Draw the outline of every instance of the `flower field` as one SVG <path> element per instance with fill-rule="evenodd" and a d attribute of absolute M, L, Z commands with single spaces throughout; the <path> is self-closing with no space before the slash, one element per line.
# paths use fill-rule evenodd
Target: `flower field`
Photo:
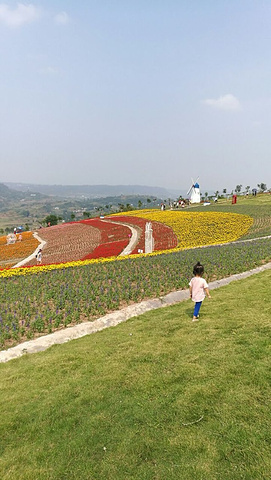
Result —
<path fill-rule="evenodd" d="M 47 242 L 43 249 L 42 264 L 47 265 L 86 260 L 116 257 L 121 253 L 128 244 L 130 237 L 130 228 L 120 223 L 134 226 L 138 232 L 138 241 L 132 253 L 136 254 L 139 248 L 144 251 L 145 242 L 144 235 L 146 221 L 152 221 L 154 244 L 154 252 L 158 253 L 213 244 L 226 243 L 238 239 L 248 231 L 253 222 L 249 216 L 228 213 L 208 212 L 183 212 L 172 211 L 162 212 L 158 210 L 133 211 L 123 215 L 108 217 L 104 220 L 97 218 L 68 223 L 40 229 L 39 236 Z M 32 253 L 39 244 L 29 231 L 23 235 L 23 241 L 12 245 L 3 245 L 7 238 L 2 236 L 2 247 L 0 244 L 0 258 L 1 266 L 5 268 L 12 266 Z M 31 259 L 26 266 L 32 266 L 36 264 L 36 259 Z M 117 219 L 119 224 L 113 223 Z"/>
<path fill-rule="evenodd" d="M 173 232 L 172 228 L 160 222 L 152 221 L 152 225 L 154 242 L 154 251 L 165 250 L 171 249 L 177 247 L 178 242 L 177 235 Z M 117 220 L 124 223 L 129 224 L 134 227 L 139 227 L 140 234 L 139 237 L 138 242 L 135 248 L 132 252 L 132 254 L 136 254 L 138 251 L 138 249 L 145 250 L 145 236 L 144 238 L 145 227 L 146 223 L 150 220 L 138 216 L 134 216 L 118 215 Z M 106 217 L 112 219 L 116 220 L 116 217 Z"/>
<path fill-rule="evenodd" d="M 42 229 L 38 232 L 47 243 L 43 250 L 43 260 L 45 265 L 2 270 L 0 273 L 2 285 L 1 293 L 0 338 L 0 346 L 4 348 L 30 338 L 47 333 L 63 327 L 95 318 L 126 305 L 145 299 L 163 295 L 176 289 L 187 288 L 194 263 L 199 260 L 205 265 L 207 280 L 219 279 L 234 273 L 241 272 L 271 260 L 271 248 L 269 239 L 257 240 L 247 243 L 223 245 L 234 240 L 247 233 L 253 221 L 249 216 L 234 214 L 227 212 L 166 212 L 145 210 L 108 217 L 104 220 L 97 218 Z M 152 222 L 154 239 L 156 251 L 151 254 L 118 256 L 128 244 L 130 237 L 129 225 L 134 226 L 140 234 L 134 252 L 139 248 L 144 249 L 144 231 L 147 220 Z M 24 235 L 23 241 L 9 246 L 0 244 L 0 249 L 14 248 L 14 252 L 19 248 L 28 256 L 36 248 L 37 242 L 29 232 Z M 32 242 L 26 251 L 27 240 Z M 212 244 L 202 249 L 196 247 Z"/>
<path fill-rule="evenodd" d="M 236 213 L 249 216 L 253 219 L 253 223 L 246 235 L 245 233 L 244 238 L 253 238 L 263 236 L 271 235 L 271 200 L 270 196 L 264 198 L 259 196 L 258 196 L 257 200 L 251 197 L 247 199 L 245 198 L 239 198 L 237 204 L 232 206 L 230 202 L 219 203 L 214 205 L 208 206 L 208 211 L 212 212 L 223 213 Z M 202 212 L 203 206 L 193 207 L 193 212 Z"/>
<path fill-rule="evenodd" d="M 47 242 L 43 249 L 42 264 L 45 265 L 62 263 L 67 262 L 75 262 L 80 260 L 93 259 L 104 257 L 118 256 L 127 244 L 129 240 L 128 234 L 130 231 L 127 227 L 104 222 L 99 219 L 91 219 L 78 222 L 67 223 L 40 229 L 39 234 L 40 238 Z M 31 266 L 36 265 L 35 258 L 28 262 L 27 266 Z"/>
<path fill-rule="evenodd" d="M 7 241 L 6 236 L 0 236 L 0 268 L 6 268 L 16 264 L 34 252 L 37 247 L 39 243 L 33 236 L 32 232 L 22 232 L 22 241 L 18 241 L 19 236 L 17 234 L 17 241 L 13 244 L 7 245 Z"/>
<path fill-rule="evenodd" d="M 120 225 L 96 218 L 93 219 L 83 220 L 80 223 L 94 227 L 100 230 L 101 237 L 100 244 L 90 253 L 81 258 L 84 260 L 89 259 L 94 259 L 102 257 L 107 257 L 116 256 L 120 254 L 128 244 L 129 240 L 130 229 L 126 226 Z"/>
<path fill-rule="evenodd" d="M 124 258 L 120 261 L 109 261 L 105 258 L 103 263 L 92 259 L 88 265 L 83 262 L 76 268 L 59 268 L 50 271 L 51 266 L 33 267 L 36 274 L 13 276 L 9 278 L 2 277 L 0 329 L 0 342 L 2 349 L 26 339 L 29 339 L 42 334 L 51 332 L 56 329 L 84 321 L 94 319 L 108 312 L 118 309 L 122 306 L 148 298 L 156 297 L 181 288 L 187 288 L 189 280 L 192 274 L 192 267 L 199 259 L 205 266 L 207 280 L 219 279 L 234 273 L 245 271 L 263 263 L 271 260 L 271 244 L 269 238 L 250 242 L 174 252 L 170 254 L 136 256 L 132 258 Z M 28 271 L 30 269 L 18 269 Z"/>
<path fill-rule="evenodd" d="M 160 222 L 172 228 L 178 239 L 178 248 L 191 248 L 200 246 L 225 243 L 234 241 L 246 234 L 253 223 L 253 219 L 246 215 L 241 215 L 233 213 L 211 212 L 172 211 L 143 210 L 137 211 L 127 212 L 127 216 L 132 215 L 152 221 Z"/>
<path fill-rule="evenodd" d="M 80 260 L 83 257 L 95 249 L 100 244 L 101 236 L 99 229 L 78 223 L 71 224 L 62 224 L 40 229 L 38 233 L 40 238 L 48 243 L 43 247 L 42 264 L 48 264 Z M 36 260 L 34 259 L 27 264 L 29 266 L 36 264 Z"/>

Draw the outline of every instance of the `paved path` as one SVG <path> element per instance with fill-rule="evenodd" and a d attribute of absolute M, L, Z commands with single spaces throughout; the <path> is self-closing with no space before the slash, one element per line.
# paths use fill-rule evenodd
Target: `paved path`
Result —
<path fill-rule="evenodd" d="M 47 242 L 39 237 L 37 232 L 34 232 L 33 235 L 36 239 L 40 242 L 39 245 L 33 253 L 29 256 L 12 267 L 10 268 L 15 268 L 24 266 L 26 264 L 30 261 L 35 258 L 40 248 L 42 249 Z"/>
<path fill-rule="evenodd" d="M 156 299 L 148 300 L 126 307 L 121 310 L 106 315 L 92 322 L 87 322 L 71 327 L 66 328 L 48 335 L 43 336 L 34 340 L 28 341 L 4 351 L 0 352 L 0 364 L 19 357 L 27 353 L 36 353 L 45 350 L 55 344 L 61 344 L 102 330 L 106 328 L 115 326 L 131 318 L 139 315 L 151 310 L 169 306 L 188 299 L 189 297 L 189 290 L 178 290 L 167 295 Z M 245 278 L 271 268 L 271 262 L 262 266 L 249 271 L 238 274 L 216 281 L 209 283 L 210 290 L 212 290 L 228 284 L 234 281 Z"/>
<path fill-rule="evenodd" d="M 130 240 L 128 244 L 125 248 L 120 254 L 119 256 L 121 256 L 130 255 L 136 246 L 138 242 L 138 231 L 136 228 L 122 222 L 119 222 L 111 220 L 102 220 L 106 223 L 111 223 L 123 226 L 125 226 L 129 228 L 131 232 L 131 236 Z"/>

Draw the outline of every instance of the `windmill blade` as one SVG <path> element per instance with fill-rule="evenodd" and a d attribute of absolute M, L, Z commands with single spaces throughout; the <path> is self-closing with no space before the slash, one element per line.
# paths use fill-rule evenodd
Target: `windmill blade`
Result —
<path fill-rule="evenodd" d="M 196 183 L 197 183 L 200 177 L 197 177 L 195 184 Z"/>
<path fill-rule="evenodd" d="M 186 195 L 189 195 L 191 192 L 194 186 L 194 181 L 192 177 L 191 178 L 191 182 L 192 182 L 190 187 Z"/>

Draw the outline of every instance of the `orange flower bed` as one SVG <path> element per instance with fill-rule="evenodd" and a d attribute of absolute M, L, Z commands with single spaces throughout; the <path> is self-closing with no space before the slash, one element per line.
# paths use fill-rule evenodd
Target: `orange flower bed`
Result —
<path fill-rule="evenodd" d="M 21 232 L 22 238 L 19 242 L 19 234 L 16 235 L 16 243 L 7 245 L 7 236 L 0 236 L 0 267 L 4 268 L 12 266 L 16 264 L 33 253 L 40 243 L 34 238 L 32 232 Z"/>

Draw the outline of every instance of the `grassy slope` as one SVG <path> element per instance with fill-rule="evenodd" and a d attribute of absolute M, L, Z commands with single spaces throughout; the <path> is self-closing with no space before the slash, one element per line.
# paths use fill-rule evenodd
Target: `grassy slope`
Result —
<path fill-rule="evenodd" d="M 1 422 L 0 475 L 2 480 L 76 480 L 124 480 L 205 479 L 212 480 L 269 479 L 271 475 L 270 430 L 271 413 L 270 406 L 270 288 L 271 272 L 269 271 L 214 291 L 212 300 L 206 300 L 202 308 L 201 321 L 195 324 L 191 323 L 192 303 L 188 302 L 146 314 L 119 326 L 62 346 L 56 346 L 43 353 L 22 358 L 0 366 L 1 408 Z M 192 425 L 183 426 L 204 416 L 202 420 Z"/>

